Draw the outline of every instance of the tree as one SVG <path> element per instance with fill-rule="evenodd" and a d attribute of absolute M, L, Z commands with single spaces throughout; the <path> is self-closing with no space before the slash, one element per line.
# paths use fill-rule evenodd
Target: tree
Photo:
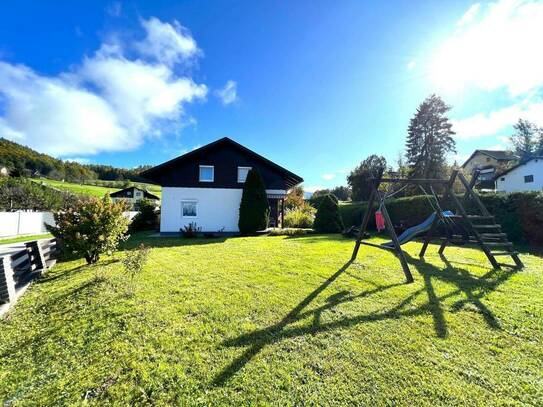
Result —
<path fill-rule="evenodd" d="M 254 168 L 248 172 L 242 195 L 240 206 L 238 226 L 241 233 L 245 235 L 254 233 L 257 231 L 267 229 L 269 218 L 269 206 L 265 186 L 259 171 Z"/>
<path fill-rule="evenodd" d="M 443 167 L 446 162 L 446 154 L 450 152 L 455 152 L 455 141 L 452 136 L 456 133 L 452 130 L 452 125 L 449 120 L 445 115 L 451 108 L 437 95 L 431 95 L 420 104 L 414 116 L 410 121 L 406 143 L 406 153 L 407 163 L 409 167 L 409 176 L 413 178 L 438 178 L 442 176 Z"/>
<path fill-rule="evenodd" d="M 339 211 L 339 207 L 337 201 L 333 199 L 331 195 L 325 195 L 321 201 L 316 214 L 314 224 L 314 228 L 317 232 L 324 233 L 337 233 L 343 231 L 343 223 Z"/>
<path fill-rule="evenodd" d="M 386 160 L 383 156 L 371 155 L 366 159 L 348 175 L 347 180 L 352 192 L 352 201 L 368 200 L 371 193 L 371 187 L 370 178 L 377 178 L 381 177 L 387 166 Z"/>
<path fill-rule="evenodd" d="M 335 186 L 330 192 L 330 193 L 338 198 L 338 200 L 343 201 L 347 201 L 351 199 L 351 191 L 349 187 L 345 186 Z"/>
<path fill-rule="evenodd" d="M 129 221 L 123 214 L 127 207 L 126 203 L 122 202 L 113 203 L 107 195 L 103 199 L 93 198 L 83 201 L 77 201 L 74 205 L 67 209 L 54 214 L 56 226 L 45 225 L 49 232 L 60 241 L 63 249 L 72 254 L 83 255 L 88 264 L 96 263 L 102 253 L 110 253 L 115 250 L 120 242 L 126 240 Z"/>
<path fill-rule="evenodd" d="M 288 192 L 285 199 L 284 203 L 286 209 L 294 209 L 303 206 L 304 202 L 304 191 L 303 186 L 299 185 L 294 187 L 290 190 Z"/>
<path fill-rule="evenodd" d="M 521 161 L 524 161 L 532 157 L 543 153 L 543 129 L 529 121 L 521 118 L 513 127 L 515 132 L 510 138 L 511 142 L 513 145 L 516 154 L 520 157 Z"/>

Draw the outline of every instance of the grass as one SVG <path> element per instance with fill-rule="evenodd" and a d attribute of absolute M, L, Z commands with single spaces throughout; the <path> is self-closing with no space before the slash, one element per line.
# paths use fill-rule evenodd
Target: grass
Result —
<path fill-rule="evenodd" d="M 33 181 L 61 190 L 67 191 L 79 195 L 84 195 L 96 197 L 102 197 L 108 193 L 112 193 L 119 190 L 119 188 L 111 188 L 107 187 L 90 185 L 67 182 L 60 181 L 56 180 L 45 179 L 41 178 L 42 179 L 33 179 Z"/>
<path fill-rule="evenodd" d="M 405 245 L 416 282 L 406 285 L 398 261 L 391 253 L 363 245 L 358 260 L 348 264 L 354 241 L 335 236 L 319 235 L 187 240 L 172 238 L 145 238 L 140 234 L 127 243 L 130 248 L 142 241 L 152 247 L 149 262 L 135 282 L 133 294 L 127 293 L 120 252 L 89 268 L 80 260 L 60 263 L 28 291 L 0 325 L 0 399 L 7 405 L 94 404 L 263 405 L 541 405 L 543 401 L 543 259 L 527 254 L 521 256 L 527 267 L 520 272 L 509 267 L 493 271 L 478 250 L 448 247 L 446 261 L 437 255 L 437 246 L 430 246 L 425 263 L 417 258 L 419 243 Z"/>
<path fill-rule="evenodd" d="M 21 236 L 17 237 L 0 239 L 0 245 L 3 244 L 7 244 L 23 242 L 42 239 L 52 237 L 52 235 L 48 233 L 44 234 L 36 235 Z"/>
<path fill-rule="evenodd" d="M 70 192 L 74 194 L 98 197 L 102 197 L 106 194 L 115 192 L 121 189 L 119 186 L 119 181 L 94 180 L 81 183 L 75 183 L 41 178 L 31 180 L 54 188 Z M 158 185 L 143 183 L 131 183 L 135 186 L 145 189 L 161 198 L 161 187 Z M 98 185 L 91 185 L 91 183 L 100 184 Z"/>

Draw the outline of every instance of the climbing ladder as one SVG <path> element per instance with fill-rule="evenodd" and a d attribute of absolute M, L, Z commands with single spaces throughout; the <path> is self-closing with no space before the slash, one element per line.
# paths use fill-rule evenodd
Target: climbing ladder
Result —
<path fill-rule="evenodd" d="M 459 198 L 453 193 L 449 193 L 458 213 L 455 217 L 463 219 L 469 234 L 468 241 L 479 245 L 494 268 L 501 268 L 495 257 L 502 256 L 510 256 L 518 267 L 522 268 L 523 264 L 514 248 L 513 244 L 508 239 L 507 234 L 502 231 L 501 225 L 497 223 L 494 216 L 490 214 L 478 196 L 473 192 L 473 186 L 477 173 L 470 184 L 463 175 L 455 171 L 451 177 L 457 177 L 466 189 L 465 199 L 472 199 L 481 214 L 473 215 L 468 214 Z M 451 239 L 446 238 L 439 249 L 439 253 L 443 254 L 445 248 Z M 452 240 L 460 237 L 452 235 Z"/>

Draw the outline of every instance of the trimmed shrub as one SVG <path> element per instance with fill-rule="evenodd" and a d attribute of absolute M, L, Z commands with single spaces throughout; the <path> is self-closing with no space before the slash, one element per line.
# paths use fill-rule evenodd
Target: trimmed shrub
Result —
<path fill-rule="evenodd" d="M 334 202 L 339 203 L 338 199 L 335 195 L 331 194 L 324 194 L 322 195 L 312 196 L 309 201 L 309 204 L 315 208 L 316 209 L 318 209 L 321 203 L 327 196 L 331 197 Z"/>
<path fill-rule="evenodd" d="M 317 232 L 326 233 L 340 233 L 343 229 L 343 223 L 340 216 L 338 202 L 330 195 L 326 195 L 322 200 L 317 211 L 314 223 L 314 228 Z"/>
<path fill-rule="evenodd" d="M 130 231 L 132 232 L 148 230 L 157 230 L 159 227 L 159 215 L 154 204 L 150 201 L 145 199 L 139 203 L 139 211 L 133 219 L 130 225 Z"/>
<path fill-rule="evenodd" d="M 312 228 L 314 222 L 316 209 L 311 206 L 307 204 L 303 204 L 303 205 L 297 208 L 292 209 L 285 211 L 284 222 L 284 226 L 288 228 Z"/>
<path fill-rule="evenodd" d="M 60 241 L 64 250 L 71 254 L 83 256 L 89 264 L 96 263 L 102 253 L 110 253 L 115 250 L 120 242 L 129 238 L 126 234 L 129 222 L 128 218 L 122 213 L 127 210 L 127 205 L 123 202 L 113 203 L 107 196 L 101 199 L 93 198 L 83 201 L 79 201 L 69 209 L 53 214 L 57 226 L 45 225 L 49 232 Z"/>
<path fill-rule="evenodd" d="M 270 210 L 264 183 L 258 170 L 254 168 L 249 171 L 244 186 L 240 206 L 238 226 L 241 234 L 248 235 L 267 228 L 269 219 L 269 214 Z"/>

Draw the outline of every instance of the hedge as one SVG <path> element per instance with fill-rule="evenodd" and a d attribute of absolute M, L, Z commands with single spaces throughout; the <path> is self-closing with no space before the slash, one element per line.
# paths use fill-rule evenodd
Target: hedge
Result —
<path fill-rule="evenodd" d="M 533 192 L 524 192 L 509 194 L 484 194 L 479 196 L 490 213 L 496 217 L 496 221 L 502 225 L 502 229 L 508 236 L 511 241 L 519 243 L 528 243 L 534 245 L 543 245 L 543 193 Z M 401 225 L 405 227 L 409 227 L 422 222 L 433 210 L 426 196 L 416 196 L 387 200 L 387 209 L 395 226 Z M 356 203 L 344 203 L 340 205 L 340 213 L 346 228 L 353 226 L 359 226 L 367 206 L 367 202 L 358 202 Z M 478 213 L 474 202 L 471 200 L 464 204 L 469 213 Z M 450 201 L 443 205 L 442 209 L 457 211 Z M 370 216 L 369 228 L 375 230 L 375 223 L 374 216 Z M 376 205 L 373 210 L 377 209 Z"/>

